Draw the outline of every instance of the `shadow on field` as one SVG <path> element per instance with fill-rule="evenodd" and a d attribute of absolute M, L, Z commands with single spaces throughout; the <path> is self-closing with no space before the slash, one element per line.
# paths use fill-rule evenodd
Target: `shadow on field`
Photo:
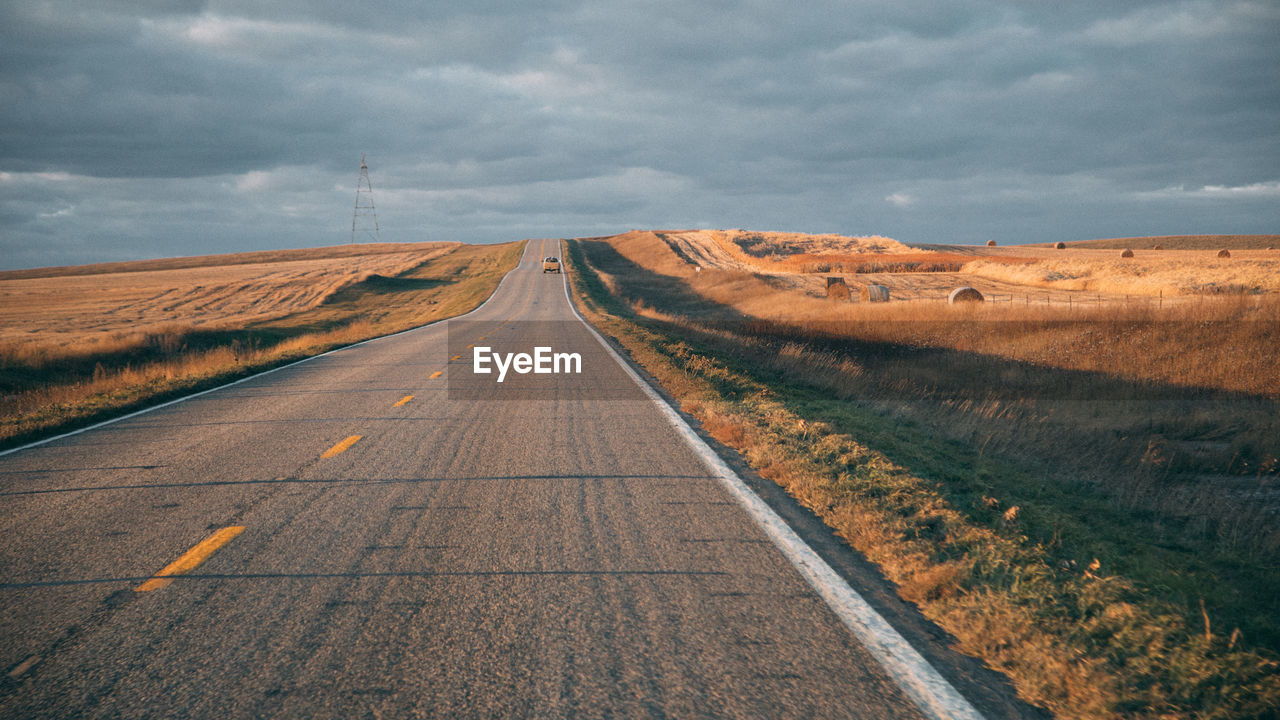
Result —
<path fill-rule="evenodd" d="M 610 244 L 603 240 L 588 239 L 576 241 L 593 267 L 612 276 L 617 284 L 615 291 L 623 300 L 633 304 L 638 303 L 669 313 L 700 320 L 726 323 L 745 322 L 750 318 L 731 307 L 712 302 L 696 292 L 683 279 L 656 273 L 624 257 Z M 717 271 L 708 271 L 708 275 Z"/>
<path fill-rule="evenodd" d="M 362 296 L 370 292 L 374 292 L 383 295 L 404 292 L 427 290 L 456 283 L 457 279 L 447 278 L 426 278 L 399 276 L 391 277 L 374 274 L 367 278 L 346 288 L 326 298 L 324 304 L 336 304 Z"/>
<path fill-rule="evenodd" d="M 611 290 L 631 308 L 650 308 L 683 320 L 667 321 L 632 313 L 632 320 L 657 328 L 775 391 L 771 397 L 805 420 L 824 422 L 919 477 L 935 481 L 950 504 L 982 525 L 1010 532 L 1007 512 L 1019 512 L 1016 530 L 1070 568 L 1100 557 L 1105 572 L 1125 574 L 1156 587 L 1199 619 L 1198 601 L 1226 628 L 1240 627 L 1253 644 L 1280 649 L 1280 579 L 1274 561 L 1280 551 L 1280 400 L 1252 394 L 1125 379 L 1105 372 L 1063 369 L 963 350 L 914 344 L 912 337 L 929 336 L 927 323 L 905 322 L 892 330 L 902 341 L 858 338 L 867 323 L 816 327 L 750 319 L 693 291 L 682 279 L 661 275 L 635 264 L 604 241 L 578 241 L 591 265 L 611 275 Z M 1129 321 L 1123 333 L 1151 330 Z M 748 389 L 721 387 L 726 398 Z"/>
<path fill-rule="evenodd" d="M 84 381 L 107 370 L 173 360 L 192 353 L 227 347 L 236 353 L 240 351 L 251 352 L 312 334 L 328 332 L 358 322 L 359 318 L 326 312 L 344 306 L 351 306 L 374 295 L 387 303 L 396 303 L 399 295 L 444 287 L 459 282 L 458 278 L 389 277 L 375 274 L 328 297 L 317 307 L 282 317 L 257 322 L 241 328 L 194 328 L 178 325 L 138 335 L 137 340 L 111 350 L 27 359 L 0 357 L 0 393 L 18 392 L 37 385 Z"/>

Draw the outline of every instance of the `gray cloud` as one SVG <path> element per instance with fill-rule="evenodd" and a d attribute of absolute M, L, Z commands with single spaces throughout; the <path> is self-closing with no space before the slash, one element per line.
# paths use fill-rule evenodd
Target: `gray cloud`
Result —
<path fill-rule="evenodd" d="M 906 241 L 1049 241 L 1115 235 L 1193 232 L 1276 232 L 1280 218 L 1280 81 L 1280 8 L 1269 2 L 1078 2 L 1062 7 L 1003 2 L 808 3 L 802 10 L 779 3 L 596 2 L 514 3 L 345 3 L 295 0 L 78 3 L 19 0 L 0 10 L 0 238 L 5 267 L 342 242 L 348 238 L 358 156 L 368 153 L 384 239 L 497 241 L 531 236 L 593 234 L 636 227 L 707 226 L 887 234 Z"/>

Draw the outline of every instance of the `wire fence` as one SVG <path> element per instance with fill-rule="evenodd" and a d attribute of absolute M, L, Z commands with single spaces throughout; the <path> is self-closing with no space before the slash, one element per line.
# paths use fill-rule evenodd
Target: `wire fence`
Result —
<path fill-rule="evenodd" d="M 1163 307 L 1164 302 L 1163 291 L 1157 296 L 1136 295 L 1114 296 L 1091 295 L 1082 293 L 1062 294 L 1040 293 L 1006 294 L 985 294 L 986 301 L 992 303 L 1004 303 L 1012 305 L 1038 306 L 1079 307 L 1096 307 L 1121 303 L 1127 305 L 1141 305 L 1149 307 Z M 937 299 L 946 300 L 946 296 Z"/>

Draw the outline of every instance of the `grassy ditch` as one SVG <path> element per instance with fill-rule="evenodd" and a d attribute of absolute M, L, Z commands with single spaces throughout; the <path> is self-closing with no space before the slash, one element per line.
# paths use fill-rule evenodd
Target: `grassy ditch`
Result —
<path fill-rule="evenodd" d="M 394 277 L 375 275 L 339 291 L 314 308 L 265 321 L 196 330 L 176 324 L 116 344 L 106 350 L 78 352 L 73 348 L 23 348 L 0 353 L 0 448 L 12 447 L 99 421 L 350 344 L 466 313 L 484 301 L 495 289 L 503 276 L 518 263 L 524 243 L 460 246 Z"/>
<path fill-rule="evenodd" d="M 1063 717 L 1275 718 L 1280 702 L 1280 580 L 1272 534 L 1275 516 L 1249 515 L 1247 503 L 1227 502 L 1219 512 L 1179 516 L 1164 500 L 1179 493 L 1184 478 L 1165 466 L 1113 487 L 1094 474 L 1129 475 L 1121 450 L 1092 456 L 1093 427 L 1056 440 L 1085 443 L 1045 457 L 1057 430 L 1087 424 L 1088 409 L 1020 437 L 1035 418 L 1018 414 L 1017 402 L 980 393 L 982 383 L 922 389 L 906 381 L 915 369 L 947 367 L 973 377 L 1004 378 L 1021 371 L 1064 376 L 1088 390 L 1119 381 L 1061 368 L 1034 368 L 995 357 L 878 342 L 859 344 L 767 323 L 719 325 L 666 314 L 652 295 L 638 303 L 617 268 L 598 273 L 586 242 L 570 241 L 565 253 L 578 306 L 593 324 L 615 338 L 715 438 L 740 452 L 761 475 L 778 483 L 884 571 L 903 596 L 958 639 L 958 648 L 1010 676 L 1022 697 Z M 1148 390 L 1127 386 L 1107 390 L 1119 398 Z M 978 432 L 957 432 L 951 425 L 963 416 Z M 1177 388 L 1160 397 L 1175 406 L 1184 400 Z M 692 300 L 667 287 L 664 294 L 689 304 Z M 1254 398 L 1266 412 L 1274 401 Z M 1259 484 L 1273 479 L 1255 470 Z"/>

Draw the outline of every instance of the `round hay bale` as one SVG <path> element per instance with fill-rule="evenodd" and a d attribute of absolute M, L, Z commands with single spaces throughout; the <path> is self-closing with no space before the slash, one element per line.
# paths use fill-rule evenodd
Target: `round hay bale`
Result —
<path fill-rule="evenodd" d="M 1062 250 L 1067 248 L 1067 246 L 1065 242 L 1059 242 L 1054 245 L 1055 249 Z"/>
<path fill-rule="evenodd" d="M 840 282 L 841 283 L 829 284 L 827 288 L 827 297 L 834 300 L 849 300 L 851 296 L 850 288 L 844 283 Z"/>
<path fill-rule="evenodd" d="M 1230 258 L 1231 256 L 1230 252 L 1226 249 L 1221 249 L 1217 254 L 1217 258 Z"/>
<path fill-rule="evenodd" d="M 950 294 L 948 300 L 950 304 L 974 302 L 983 302 L 984 298 L 982 294 L 973 287 L 964 286 L 953 289 Z"/>
<path fill-rule="evenodd" d="M 888 302 L 890 297 L 888 287 L 881 285 L 867 285 L 861 287 L 859 293 L 860 299 L 865 302 Z"/>
<path fill-rule="evenodd" d="M 1125 249 L 1120 256 L 1123 258 L 1130 258 L 1134 257 L 1134 253 L 1132 249 Z"/>
<path fill-rule="evenodd" d="M 985 244 L 989 247 L 993 247 L 997 246 L 997 244 L 995 240 L 990 240 Z"/>
<path fill-rule="evenodd" d="M 1152 249 L 1155 250 L 1163 250 L 1163 248 L 1161 245 L 1157 244 L 1158 245 L 1154 245 Z"/>

